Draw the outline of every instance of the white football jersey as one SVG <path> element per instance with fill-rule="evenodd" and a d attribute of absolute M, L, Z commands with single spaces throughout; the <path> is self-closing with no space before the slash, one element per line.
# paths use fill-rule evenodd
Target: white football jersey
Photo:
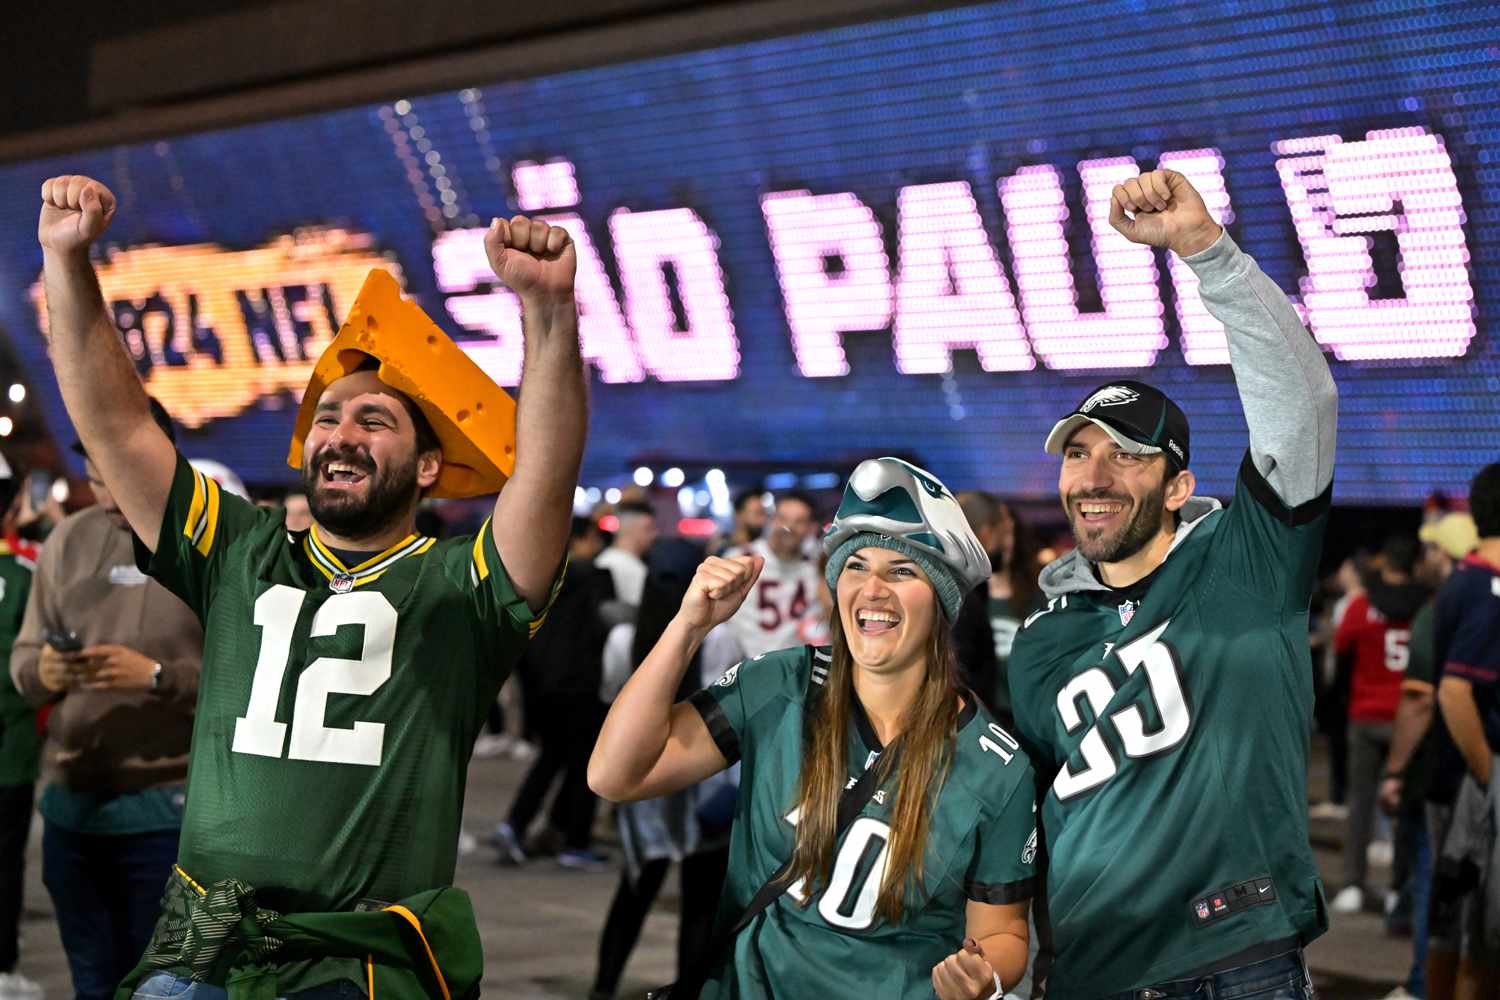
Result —
<path fill-rule="evenodd" d="M 799 631 L 805 620 L 820 618 L 823 613 L 816 588 L 825 586 L 815 562 L 802 558 L 783 561 L 772 552 L 764 539 L 753 542 L 747 549 L 733 550 L 725 555 L 760 554 L 766 561 L 761 575 L 742 606 L 728 622 L 747 658 L 798 645 L 804 642 Z"/>

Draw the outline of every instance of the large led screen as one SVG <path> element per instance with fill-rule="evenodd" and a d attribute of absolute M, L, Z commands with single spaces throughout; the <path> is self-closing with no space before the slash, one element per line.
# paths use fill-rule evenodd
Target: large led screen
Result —
<path fill-rule="evenodd" d="M 370 266 L 387 267 L 499 382 L 515 384 L 522 359 L 517 299 L 491 281 L 479 243 L 491 215 L 536 212 L 570 228 L 579 245 L 583 348 L 595 383 L 585 483 L 609 483 L 647 454 L 685 462 L 836 462 L 888 451 L 917 457 L 953 485 L 1040 497 L 1055 489 L 1055 463 L 1040 450 L 1047 428 L 1094 384 L 1124 373 L 1163 385 L 1188 411 L 1201 489 L 1226 494 L 1247 441 L 1220 328 L 1198 303 L 1192 273 L 1165 253 L 1127 245 L 1105 222 L 1110 186 L 1140 170 L 1167 165 L 1191 176 L 1237 240 L 1298 303 L 1342 390 L 1336 497 L 1343 502 L 1413 502 L 1435 487 L 1460 491 L 1477 465 L 1500 457 L 1500 358 L 1487 332 L 1500 304 L 1500 9 L 1477 3 L 1086 3 L 979 6 L 439 94 L 0 167 L 0 322 L 17 345 L 57 433 L 69 431 L 45 358 L 35 221 L 41 180 L 55 173 L 89 173 L 111 184 L 122 203 L 99 262 L 103 289 L 145 380 L 185 427 L 188 454 L 222 458 L 250 481 L 281 481 L 292 412 L 309 370 Z"/>

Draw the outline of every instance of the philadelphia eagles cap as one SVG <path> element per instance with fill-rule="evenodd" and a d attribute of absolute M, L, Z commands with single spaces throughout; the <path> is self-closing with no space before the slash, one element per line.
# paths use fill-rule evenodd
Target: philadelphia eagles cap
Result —
<path fill-rule="evenodd" d="M 1189 424 L 1183 411 L 1158 389 L 1139 381 L 1125 380 L 1105 384 L 1092 391 L 1076 409 L 1056 423 L 1046 439 L 1045 451 L 1059 455 L 1070 438 L 1081 426 L 1091 423 L 1101 428 L 1123 449 L 1135 454 L 1165 454 L 1170 467 L 1176 472 L 1187 468 L 1189 460 Z"/>

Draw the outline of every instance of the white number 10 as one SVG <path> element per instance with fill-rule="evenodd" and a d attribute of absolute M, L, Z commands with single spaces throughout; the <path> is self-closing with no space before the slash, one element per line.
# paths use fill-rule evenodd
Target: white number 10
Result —
<path fill-rule="evenodd" d="M 343 625 L 363 625 L 365 635 L 360 659 L 318 658 L 299 676 L 292 714 L 289 759 L 379 766 L 383 749 L 384 723 L 358 722 L 349 730 L 324 726 L 327 698 L 333 694 L 371 695 L 390 678 L 397 613 L 383 594 L 373 591 L 359 591 L 328 598 L 312 618 L 310 637 L 331 636 Z M 261 630 L 261 643 L 246 714 L 236 720 L 232 748 L 234 752 L 280 758 L 287 741 L 287 724 L 275 720 L 289 658 L 295 625 L 306 593 L 290 586 L 274 585 L 263 594 L 254 604 L 254 622 Z"/>

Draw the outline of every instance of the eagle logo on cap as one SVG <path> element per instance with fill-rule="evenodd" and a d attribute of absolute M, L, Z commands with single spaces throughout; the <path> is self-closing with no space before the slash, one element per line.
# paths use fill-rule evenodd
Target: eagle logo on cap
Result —
<path fill-rule="evenodd" d="M 1139 399 L 1139 392 L 1124 386 L 1106 386 L 1093 393 L 1079 408 L 1079 412 L 1087 413 L 1100 406 L 1108 406 L 1125 404 L 1133 402 Z"/>

